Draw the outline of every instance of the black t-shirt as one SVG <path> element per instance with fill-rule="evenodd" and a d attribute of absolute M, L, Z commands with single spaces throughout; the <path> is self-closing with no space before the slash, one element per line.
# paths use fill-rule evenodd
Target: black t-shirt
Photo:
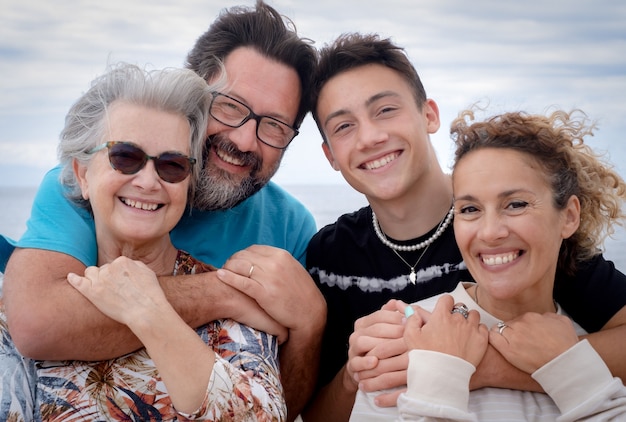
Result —
<path fill-rule="evenodd" d="M 375 234 L 372 224 L 372 212 L 369 206 L 352 213 L 341 216 L 336 223 L 323 227 L 312 239 L 307 250 L 307 268 L 325 297 L 328 306 L 327 323 L 323 341 L 319 382 L 321 387 L 329 382 L 347 361 L 348 340 L 357 319 L 378 310 L 391 299 L 399 299 L 410 303 L 445 292 L 451 292 L 460 281 L 472 281 L 456 244 L 452 223 L 428 248 L 410 252 L 398 252 L 406 262 L 413 266 L 419 258 L 415 271 L 417 276 L 414 284 L 409 279 L 410 268 L 389 247 L 385 246 Z M 555 298 L 568 314 L 589 332 L 597 331 L 618 311 L 626 304 L 626 276 L 615 269 L 612 263 L 598 256 L 580 268 L 575 278 L 557 274 L 555 285 Z M 428 239 L 435 232 L 436 227 L 422 237 L 404 242 L 394 241 L 395 243 L 411 245 Z"/>

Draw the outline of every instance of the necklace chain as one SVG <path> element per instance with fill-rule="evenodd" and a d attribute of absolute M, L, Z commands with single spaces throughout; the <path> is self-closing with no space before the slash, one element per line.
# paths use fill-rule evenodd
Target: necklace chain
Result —
<path fill-rule="evenodd" d="M 394 249 L 391 249 L 410 269 L 409 279 L 412 284 L 415 284 L 417 277 L 415 270 L 416 267 L 421 260 L 430 245 L 430 243 L 421 253 L 414 265 L 412 267 L 399 253 L 399 252 Z"/>
<path fill-rule="evenodd" d="M 440 222 L 434 234 L 426 240 L 415 245 L 397 245 L 388 240 L 378 223 L 375 213 L 372 210 L 372 221 L 374 229 L 378 237 L 384 245 L 390 248 L 394 254 L 398 256 L 410 269 L 409 279 L 412 284 L 415 284 L 417 278 L 415 269 L 431 244 L 443 233 L 450 223 L 452 219 L 454 211 L 454 206 L 450 210 L 447 214 Z M 421 249 L 423 249 L 416 262 L 412 266 L 402 257 L 398 251 L 415 251 Z"/>
<path fill-rule="evenodd" d="M 372 222 L 375 233 L 384 245 L 395 251 L 415 251 L 427 247 L 437 239 L 443 233 L 450 223 L 454 214 L 454 206 L 452 206 L 444 219 L 440 223 L 434 234 L 429 238 L 424 241 L 414 245 L 398 245 L 388 240 L 379 225 L 376 215 L 372 209 Z"/>

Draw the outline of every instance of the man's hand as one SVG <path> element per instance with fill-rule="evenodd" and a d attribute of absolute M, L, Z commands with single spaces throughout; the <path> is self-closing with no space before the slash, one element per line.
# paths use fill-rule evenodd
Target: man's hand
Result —
<path fill-rule="evenodd" d="M 255 300 L 270 316 L 290 330 L 303 330 L 308 331 L 313 325 L 318 327 L 325 324 L 326 308 L 325 299 L 306 270 L 302 265 L 283 249 L 267 246 L 253 245 L 233 255 L 218 272 L 219 279 Z"/>

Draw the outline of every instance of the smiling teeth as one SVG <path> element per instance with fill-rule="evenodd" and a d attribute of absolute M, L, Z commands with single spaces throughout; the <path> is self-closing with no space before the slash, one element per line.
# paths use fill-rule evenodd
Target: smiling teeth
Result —
<path fill-rule="evenodd" d="M 367 163 L 363 166 L 369 170 L 373 170 L 382 167 L 391 162 L 397 158 L 399 154 L 397 153 L 392 153 L 381 158 Z"/>
<path fill-rule="evenodd" d="M 149 211 L 153 211 L 157 209 L 158 208 L 158 204 L 154 203 L 145 203 L 129 199 L 123 198 L 122 197 L 122 201 L 127 205 L 131 207 L 143 210 Z"/>
<path fill-rule="evenodd" d="M 506 264 L 511 262 L 517 258 L 519 254 L 517 253 L 512 253 L 505 255 L 501 255 L 489 257 L 482 257 L 483 262 L 488 266 L 492 266 Z"/>
<path fill-rule="evenodd" d="M 234 165 L 239 166 L 243 166 L 244 162 L 228 154 L 221 150 L 216 149 L 216 153 L 219 157 L 219 158 L 228 163 Z"/>

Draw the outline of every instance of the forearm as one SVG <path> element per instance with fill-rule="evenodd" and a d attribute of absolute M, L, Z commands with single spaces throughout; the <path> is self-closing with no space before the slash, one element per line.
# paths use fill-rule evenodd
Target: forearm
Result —
<path fill-rule="evenodd" d="M 508 362 L 490 344 L 483 358 L 477 369 L 470 381 L 470 389 L 473 390 L 485 387 L 505 388 L 524 391 L 544 392 L 541 386 L 528 374 L 520 370 Z"/>
<path fill-rule="evenodd" d="M 196 332 L 187 325 L 172 308 L 157 310 L 151 313 L 147 312 L 140 318 L 136 318 L 137 324 L 130 324 L 133 331 L 145 346 L 150 357 L 153 361 L 166 387 L 175 408 L 180 412 L 193 413 L 199 409 L 203 403 L 207 394 L 207 389 L 215 361 L 215 353 L 201 339 Z"/>
<path fill-rule="evenodd" d="M 26 356 L 37 359 L 61 360 L 68 359 L 102 359 L 112 356 L 116 345 L 125 343 L 126 347 L 119 355 L 141 347 L 139 341 L 126 327 L 106 317 L 66 281 L 67 272 L 83 273 L 85 268 L 80 262 L 65 254 L 29 249 L 18 249 L 13 254 L 7 266 L 4 283 L 4 303 L 10 331 L 17 348 Z"/>
<path fill-rule="evenodd" d="M 305 410 L 302 415 L 305 422 L 327 422 L 330 414 L 333 421 L 348 421 L 353 407 L 358 387 L 355 381 L 350 379 L 345 365 L 333 379 L 330 383 L 319 390 Z"/>
<path fill-rule="evenodd" d="M 313 393 L 317 379 L 323 331 L 323 322 L 307 333 L 294 331 L 290 331 L 289 340 L 281 346 L 280 351 L 281 378 L 288 412 L 288 421 L 293 421 L 302 411 Z"/>
<path fill-rule="evenodd" d="M 102 360 L 121 356 L 141 347 L 141 343 L 127 327 L 114 321 L 103 314 L 89 301 L 67 282 L 66 277 L 69 272 L 83 274 L 85 268 L 80 262 L 65 254 L 29 249 L 19 249 L 14 252 L 7 266 L 4 283 L 4 304 L 10 331 L 16 345 L 23 355 L 36 359 L 59 360 Z M 228 287 L 220 284 L 211 272 L 192 276 L 165 277 L 161 285 L 173 306 L 190 325 L 197 326 L 217 318 L 227 316 L 224 308 L 229 303 L 227 298 L 218 296 Z"/>
<path fill-rule="evenodd" d="M 626 350 L 626 312 L 626 308 L 623 309 L 617 313 L 601 331 L 584 336 L 602 358 L 614 376 L 621 378 L 623 382 L 626 382 L 626 361 L 624 358 L 624 350 Z"/>

